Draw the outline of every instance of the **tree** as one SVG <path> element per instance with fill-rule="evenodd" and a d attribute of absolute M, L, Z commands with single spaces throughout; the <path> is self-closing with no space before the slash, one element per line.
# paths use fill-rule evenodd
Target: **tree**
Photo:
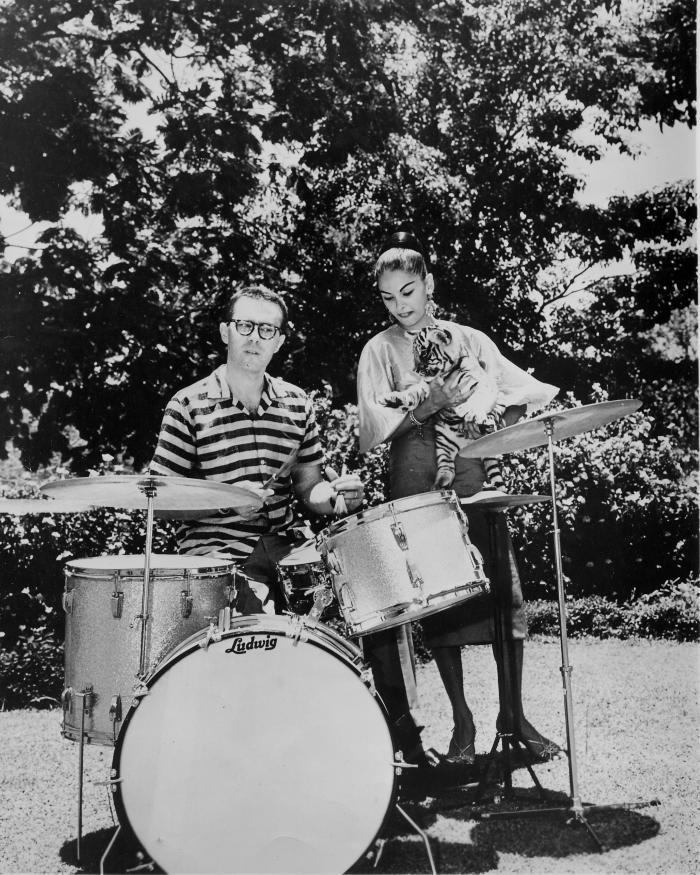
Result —
<path fill-rule="evenodd" d="M 625 135 L 647 117 L 664 124 L 695 120 L 689 61 L 667 47 L 692 45 L 694 21 L 687 0 L 647 4 L 633 18 L 617 3 L 487 1 L 471 7 L 455 0 L 295 0 L 291 3 L 179 0 L 170 4 L 32 0 L 6 4 L 0 12 L 2 56 L 0 189 L 34 219 L 56 222 L 40 239 L 35 255 L 3 265 L 0 307 L 11 316 L 2 345 L 3 437 L 16 440 L 29 464 L 39 464 L 56 451 L 71 459 L 75 470 L 94 464 L 102 452 L 127 452 L 139 467 L 149 458 L 165 399 L 176 388 L 207 371 L 216 357 L 216 312 L 233 286 L 252 279 L 287 290 L 298 334 L 279 366 L 309 389 L 328 380 L 341 401 L 354 397 L 354 368 L 362 343 L 385 319 L 373 290 L 369 267 L 377 242 L 393 221 L 410 218 L 431 243 L 444 312 L 488 331 L 517 362 L 535 365 L 540 376 L 582 387 L 606 373 L 626 377 L 615 339 L 639 328 L 632 315 L 615 322 L 618 294 L 644 312 L 644 329 L 682 309 L 690 294 L 685 246 L 694 205 L 687 187 L 596 208 L 580 204 L 566 155 L 573 152 L 595 161 L 601 151 L 577 135 L 586 124 L 608 144 L 625 148 Z M 594 303 L 585 311 L 567 305 L 576 271 L 632 253 L 640 265 L 635 279 L 590 287 Z M 99 215 L 103 232 L 88 242 L 64 224 L 71 205 Z M 562 331 L 575 323 L 596 354 L 584 360 L 563 342 Z M 653 283 L 675 269 L 671 308 L 660 305 Z M 658 365 L 650 340 L 645 374 Z M 133 121 L 136 112 L 149 121 L 140 128 Z"/>

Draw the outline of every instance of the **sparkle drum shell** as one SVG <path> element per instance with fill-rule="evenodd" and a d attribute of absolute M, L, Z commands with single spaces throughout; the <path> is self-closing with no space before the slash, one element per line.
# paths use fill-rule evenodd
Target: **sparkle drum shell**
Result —
<path fill-rule="evenodd" d="M 395 752 L 382 705 L 367 685 L 359 649 L 322 624 L 287 616 L 253 615 L 233 618 L 229 630 L 206 629 L 179 645 L 147 681 L 148 691 L 128 713 L 113 758 L 115 805 L 120 822 L 133 832 L 144 849 L 168 873 L 341 873 L 357 861 L 374 841 L 395 798 Z"/>
<path fill-rule="evenodd" d="M 84 726 L 86 740 L 110 745 L 114 743 L 139 681 L 142 625 L 141 620 L 144 568 L 144 556 L 91 557 L 67 562 L 63 603 L 66 614 L 65 649 L 65 687 L 63 695 L 63 736 L 75 740 L 80 740 L 82 697 L 80 693 L 86 692 Z M 150 601 L 147 608 L 148 620 L 145 630 L 146 676 L 174 646 L 209 623 L 232 600 L 232 562 L 205 556 L 152 555 L 150 569 Z"/>
<path fill-rule="evenodd" d="M 420 619 L 488 591 L 489 583 L 484 573 L 482 557 L 468 537 L 468 522 L 453 491 L 437 491 L 399 499 L 342 519 L 324 530 L 317 538 L 318 546 L 331 575 L 332 584 L 341 612 L 351 635 L 361 635 Z"/>

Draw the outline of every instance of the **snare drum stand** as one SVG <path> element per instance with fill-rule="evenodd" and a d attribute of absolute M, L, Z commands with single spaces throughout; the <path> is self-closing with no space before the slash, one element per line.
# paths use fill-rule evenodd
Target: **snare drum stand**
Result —
<path fill-rule="evenodd" d="M 557 510 L 553 442 L 554 418 L 543 418 L 542 423 L 545 429 L 547 440 L 553 527 L 552 531 L 557 589 L 562 664 L 560 670 L 563 682 L 570 786 L 569 805 L 544 808 L 482 813 L 482 818 L 487 819 L 547 816 L 553 814 L 561 814 L 568 815 L 567 824 L 580 824 L 585 827 L 601 852 L 607 848 L 587 819 L 587 813 L 636 808 L 644 805 L 644 803 L 622 803 L 603 805 L 584 804 L 581 799 L 578 780 L 571 681 L 572 668 L 569 662 L 565 596 L 563 579 L 562 560 Z M 657 804 L 655 801 L 645 804 Z"/>

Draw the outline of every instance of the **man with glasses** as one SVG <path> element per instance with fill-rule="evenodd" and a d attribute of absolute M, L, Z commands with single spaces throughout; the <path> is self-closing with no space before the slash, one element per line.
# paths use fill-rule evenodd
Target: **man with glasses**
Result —
<path fill-rule="evenodd" d="M 277 584 L 276 564 L 294 547 L 292 531 L 294 491 L 313 514 L 356 511 L 364 497 L 363 484 L 356 475 L 344 475 L 329 482 L 322 477 L 322 452 L 312 404 L 304 390 L 266 373 L 268 365 L 284 342 L 288 328 L 288 311 L 282 297 L 261 286 L 250 286 L 232 295 L 227 311 L 227 321 L 220 322 L 220 335 L 227 348 L 227 362 L 199 382 L 177 392 L 166 408 L 158 442 L 150 470 L 152 474 L 190 476 L 263 489 L 268 493 L 262 510 L 245 517 L 233 510 L 223 510 L 205 518 L 183 522 L 178 531 L 179 552 L 201 555 L 212 554 L 235 561 L 252 585 L 241 587 L 236 606 L 242 614 L 284 609 L 284 596 Z"/>

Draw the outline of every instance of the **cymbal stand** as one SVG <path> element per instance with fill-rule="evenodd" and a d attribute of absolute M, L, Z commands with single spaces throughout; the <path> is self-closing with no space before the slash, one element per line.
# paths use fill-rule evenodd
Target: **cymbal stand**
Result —
<path fill-rule="evenodd" d="M 483 813 L 482 818 L 491 819 L 533 816 L 544 816 L 555 813 L 562 813 L 570 815 L 567 823 L 582 824 L 594 840 L 599 850 L 604 851 L 606 847 L 589 822 L 586 815 L 590 812 L 632 807 L 625 803 L 599 806 L 582 803 L 579 789 L 576 751 L 571 678 L 572 668 L 569 662 L 565 596 L 564 590 L 560 534 L 557 509 L 553 441 L 554 420 L 550 418 L 543 419 L 547 440 L 553 525 L 552 529 L 557 589 L 562 663 L 560 669 L 562 677 L 564 692 L 567 744 L 570 786 L 570 805 L 527 810 Z"/>
<path fill-rule="evenodd" d="M 502 766 L 503 790 L 501 795 L 505 798 L 517 798 L 512 782 L 511 754 L 515 757 L 520 749 L 527 755 L 528 749 L 522 738 L 512 728 L 498 730 L 480 776 L 475 793 L 474 802 L 480 801 L 483 795 L 489 773 L 497 755 L 499 744 L 502 750 Z M 494 647 L 497 670 L 499 696 L 500 716 L 508 713 L 512 696 L 512 666 L 507 672 L 504 667 L 505 653 L 503 629 L 503 611 L 499 598 L 494 597 Z M 497 549 L 496 514 L 504 512 L 499 510 L 484 510 L 487 521 L 489 537 L 490 554 L 495 560 Z M 525 760 L 525 765 L 538 791 L 540 799 L 547 799 L 545 792 L 530 764 Z"/>
<path fill-rule="evenodd" d="M 141 613 L 137 617 L 141 622 L 140 658 L 138 676 L 139 680 L 143 680 L 147 671 L 147 647 L 148 623 L 149 617 L 148 612 L 150 601 L 150 569 L 153 533 L 154 499 L 157 493 L 157 486 L 151 480 L 147 480 L 139 485 L 139 490 L 147 496 L 147 524 L 144 563 L 144 575 L 142 591 L 142 600 Z"/>

